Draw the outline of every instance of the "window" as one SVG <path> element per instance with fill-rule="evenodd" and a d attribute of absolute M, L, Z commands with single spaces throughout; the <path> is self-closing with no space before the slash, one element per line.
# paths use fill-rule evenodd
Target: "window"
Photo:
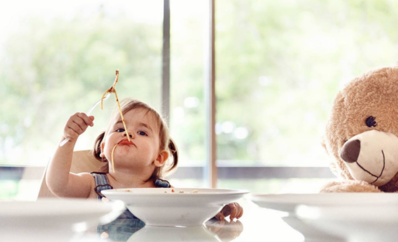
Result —
<path fill-rule="evenodd" d="M 103 92 L 113 84 L 115 70 L 120 68 L 120 77 L 117 89 L 119 97 L 134 97 L 150 104 L 160 110 L 162 37 L 163 3 L 159 1 L 74 1 L 59 2 L 39 0 L 33 2 L 17 0 L 0 6 L 0 27 L 2 32 L 0 50 L 0 73 L 2 101 L 0 105 L 0 163 L 5 166 L 46 166 L 62 136 L 63 129 L 68 118 L 77 111 L 86 112 L 101 97 Z M 92 113 L 96 118 L 94 127 L 89 129 L 79 139 L 75 149 L 91 149 L 98 134 L 106 127 L 109 115 L 115 104 L 113 96 L 105 102 L 104 110 L 97 109 Z M 29 192 L 32 184 L 39 181 L 30 181 L 25 185 L 5 179 L 0 182 L 8 192 L 4 196 L 16 196 L 23 191 Z"/>
<path fill-rule="evenodd" d="M 160 108 L 161 64 L 162 36 L 162 2 L 142 3 L 142 1 L 121 1 L 109 3 L 105 0 L 101 5 L 94 1 L 69 1 L 63 5 L 46 1 L 22 2 L 28 8 L 20 8 L 21 2 L 13 1 L 3 11 L 9 15 L 0 14 L 3 18 L 12 17 L 14 21 L 3 21 L 6 34 L 2 36 L 0 72 L 2 83 L 2 96 L 5 101 L 0 104 L 1 112 L 0 160 L 2 164 L 23 165 L 45 165 L 51 156 L 55 146 L 62 136 L 63 128 L 70 115 L 76 112 L 87 112 L 92 105 L 101 98 L 103 92 L 113 84 L 115 70 L 120 68 L 120 81 L 117 86 L 118 97 L 134 97 L 149 103 L 158 109 Z M 108 122 L 107 117 L 115 104 L 114 100 L 106 101 L 104 111 L 97 108 L 93 113 L 96 117 L 95 126 L 80 137 L 76 149 L 87 149 L 92 147 L 94 139 Z"/>
<path fill-rule="evenodd" d="M 395 64 L 397 53 L 396 47 L 397 37 L 390 23 L 396 20 L 391 1 L 365 2 L 341 2 L 327 3 L 315 1 L 221 1 L 216 1 L 216 19 L 215 23 L 216 39 L 216 126 L 218 181 L 218 187 L 249 189 L 253 192 L 315 192 L 330 179 L 335 179 L 328 168 L 329 158 L 321 145 L 321 138 L 333 99 L 339 89 L 352 78 L 370 69 Z M 195 143 L 194 138 L 201 134 L 204 139 L 206 121 L 202 119 L 206 112 L 201 106 L 206 102 L 201 92 L 188 96 L 185 91 L 187 83 L 195 78 L 195 73 L 191 71 L 189 76 L 173 88 L 181 86 L 184 92 L 172 92 L 172 98 L 183 97 L 174 107 L 174 112 L 186 118 L 181 123 L 193 127 L 193 123 L 197 123 L 197 127 L 189 129 L 174 123 L 178 131 L 193 135 L 182 142 L 189 164 L 195 164 L 194 160 L 206 157 L 202 141 L 198 139 L 196 153 L 184 148 Z M 200 16 L 207 16 L 208 6 L 203 6 L 204 12 L 196 15 L 201 8 L 196 5 L 191 8 L 184 8 L 183 14 L 172 10 L 172 31 L 177 21 L 179 36 L 171 40 L 179 43 L 177 48 L 172 44 L 171 64 L 181 59 L 188 60 L 191 53 L 187 50 L 191 46 L 202 46 L 194 42 L 207 36 L 197 37 L 200 27 L 191 24 L 202 20 L 202 27 L 207 22 Z M 202 162 L 197 169 L 184 169 L 185 179 L 189 177 L 202 178 L 204 173 Z M 180 76 L 181 68 L 172 73 L 172 84 L 177 82 L 176 76 Z M 195 108 L 181 107 L 185 97 L 188 103 L 195 103 Z M 199 91 L 203 86 L 203 80 L 195 82 L 201 84 L 195 90 Z M 203 75 L 198 63 L 197 76 Z M 184 69 L 193 69 L 195 65 L 189 64 Z M 176 20 L 178 13 L 186 18 Z M 176 131 L 172 122 L 172 132 Z M 179 56 L 186 54 L 185 59 Z M 186 41 L 180 43 L 179 39 Z"/>
<path fill-rule="evenodd" d="M 321 137 L 334 96 L 344 83 L 370 69 L 395 64 L 398 52 L 397 45 L 398 37 L 392 24 L 398 21 L 391 1 L 335 1 L 331 2 L 307 0 L 303 1 L 246 1 L 240 0 L 234 1 L 216 0 L 216 71 L 217 119 L 216 123 L 217 141 L 217 165 L 221 168 L 225 166 L 232 166 L 237 168 L 233 176 L 219 177 L 219 186 L 224 187 L 247 188 L 254 192 L 316 192 L 332 175 L 327 172 L 330 159 L 320 144 Z"/>
<path fill-rule="evenodd" d="M 112 84 L 115 70 L 120 68 L 120 81 L 117 87 L 119 97 L 135 97 L 161 110 L 163 102 L 171 102 L 169 114 L 171 133 L 180 151 L 180 168 L 170 179 L 175 186 L 206 186 L 204 175 L 207 168 L 206 139 L 207 111 L 205 89 L 209 25 L 209 1 L 177 0 L 170 1 L 170 100 L 162 100 L 163 1 L 77 1 L 57 2 L 16 0 L 0 6 L 0 76 L 2 101 L 0 105 L 0 163 L 7 168 L 18 166 L 46 166 L 62 134 L 63 128 L 69 116 L 78 111 L 86 112 Z M 216 103 L 215 123 L 218 176 L 218 188 L 247 188 L 254 192 L 313 192 L 328 179 L 333 178 L 327 166 L 329 160 L 320 144 L 320 139 L 334 95 L 345 82 L 369 69 L 394 64 L 397 58 L 396 44 L 398 37 L 394 28 L 397 18 L 391 1 L 341 1 L 325 2 L 312 0 L 300 1 L 235 1 L 217 0 L 215 5 Z M 105 104 L 104 110 L 96 109 L 93 113 L 96 125 L 79 138 L 76 149 L 90 149 L 96 136 L 108 122 L 108 116 L 114 105 L 110 98 Z M 0 197 L 11 197 L 32 185 L 10 182 L 14 177 L 0 180 Z"/>

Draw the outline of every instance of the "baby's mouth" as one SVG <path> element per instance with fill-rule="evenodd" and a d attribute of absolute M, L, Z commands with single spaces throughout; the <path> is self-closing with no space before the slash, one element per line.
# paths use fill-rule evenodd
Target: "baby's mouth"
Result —
<path fill-rule="evenodd" d="M 121 140 L 118 144 L 119 145 L 131 145 L 137 147 L 132 141 L 128 141 L 127 139 L 125 139 Z"/>

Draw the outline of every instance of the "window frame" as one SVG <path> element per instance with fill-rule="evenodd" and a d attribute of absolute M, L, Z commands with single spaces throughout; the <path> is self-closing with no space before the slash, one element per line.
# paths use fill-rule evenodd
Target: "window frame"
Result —
<path fill-rule="evenodd" d="M 205 166 L 183 166 L 178 168 L 176 172 L 171 175 L 171 178 L 180 179 L 194 178 L 195 179 L 204 179 L 206 186 L 213 188 L 217 188 L 217 179 L 271 179 L 308 178 L 335 178 L 329 167 L 323 166 L 308 166 L 304 167 L 282 166 L 217 166 L 217 143 L 215 130 L 216 118 L 216 92 L 215 88 L 216 76 L 216 68 L 215 41 L 216 37 L 215 26 L 215 0 L 208 0 L 208 10 L 206 18 L 208 28 L 205 46 L 206 49 L 204 67 L 205 75 L 204 86 L 204 94 L 206 113 L 206 133 L 204 146 L 206 154 Z M 170 0 L 164 0 L 163 32 L 162 63 L 161 105 L 162 115 L 169 125 L 170 109 L 170 52 L 171 48 L 170 43 Z M 0 180 L 19 180 L 24 172 L 28 172 L 33 174 L 30 179 L 41 177 L 45 167 L 39 166 L 15 166 L 4 164 L 0 166 L 0 172 L 4 176 L 0 176 Z"/>
<path fill-rule="evenodd" d="M 234 179 L 238 178 L 249 179 L 270 179 L 274 178 L 278 179 L 301 178 L 335 178 L 329 167 L 322 166 L 316 167 L 268 166 L 217 166 L 217 143 L 215 130 L 216 120 L 216 91 L 215 87 L 216 77 L 216 64 L 215 41 L 216 37 L 215 28 L 215 0 L 208 0 L 208 11 L 205 19 L 207 28 L 204 46 L 205 46 L 204 81 L 204 94 L 206 119 L 205 130 L 205 167 L 179 167 L 176 172 L 171 175 L 172 178 L 181 179 L 193 178 L 196 179 L 204 179 L 204 184 L 209 187 L 213 188 L 217 188 L 217 179 Z M 169 0 L 164 0 L 163 44 L 162 61 L 162 115 L 169 124 L 170 110 L 170 4 Z"/>

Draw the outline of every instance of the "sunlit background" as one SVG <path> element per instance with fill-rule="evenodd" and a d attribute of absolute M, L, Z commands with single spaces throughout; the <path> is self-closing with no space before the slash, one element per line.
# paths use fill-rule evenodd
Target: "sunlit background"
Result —
<path fill-rule="evenodd" d="M 254 192 L 270 193 L 291 192 L 314 192 L 331 177 L 319 178 L 291 178 L 282 174 L 280 179 L 269 177 L 250 177 L 243 168 L 248 167 L 266 168 L 271 167 L 326 167 L 330 161 L 320 144 L 320 140 L 334 95 L 345 82 L 367 70 L 397 63 L 398 34 L 395 28 L 398 16 L 392 7 L 393 1 L 342 1 L 291 0 L 271 1 L 217 0 L 216 5 L 216 116 L 217 162 L 218 167 L 229 167 L 234 171 L 218 179 L 218 188 L 244 188 Z M 117 89 L 119 98 L 133 97 L 148 103 L 160 111 L 162 102 L 161 89 L 163 1 L 73 1 L 14 0 L 0 3 L 0 92 L 2 99 L 0 103 L 0 162 L 4 174 L 14 167 L 36 167 L 41 172 L 36 179 L 23 180 L 17 177 L 0 176 L 0 198 L 35 199 L 41 176 L 60 139 L 67 119 L 76 112 L 86 112 L 113 83 L 115 69 L 121 70 Z M 180 166 L 185 167 L 205 167 L 206 152 L 204 88 L 205 44 L 208 10 L 207 1 L 172 0 L 170 8 L 171 24 L 170 127 L 172 137 L 176 140 L 180 153 Z M 103 110 L 94 110 L 95 125 L 79 138 L 76 150 L 91 149 L 98 134 L 105 128 L 115 103 L 113 99 L 108 99 Z M 180 179 L 170 177 L 174 186 L 204 186 L 204 178 Z"/>

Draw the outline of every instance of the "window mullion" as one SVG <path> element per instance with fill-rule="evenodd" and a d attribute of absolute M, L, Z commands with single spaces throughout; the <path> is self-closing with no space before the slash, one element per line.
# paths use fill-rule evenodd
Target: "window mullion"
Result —
<path fill-rule="evenodd" d="M 207 27 L 208 28 L 205 32 L 206 36 L 205 41 L 205 61 L 204 65 L 205 73 L 205 86 L 204 90 L 206 113 L 206 134 L 205 138 L 206 152 L 206 162 L 204 174 L 205 180 L 211 188 L 217 188 L 217 178 L 216 149 L 215 122 L 216 108 L 215 85 L 215 0 L 209 0 L 208 17 L 204 19 L 208 20 Z"/>
<path fill-rule="evenodd" d="M 170 128 L 170 4 L 169 0 L 164 0 L 163 33 L 162 57 L 162 83 L 161 87 L 162 91 L 161 101 L 162 113 L 163 118 L 165 119 Z"/>

